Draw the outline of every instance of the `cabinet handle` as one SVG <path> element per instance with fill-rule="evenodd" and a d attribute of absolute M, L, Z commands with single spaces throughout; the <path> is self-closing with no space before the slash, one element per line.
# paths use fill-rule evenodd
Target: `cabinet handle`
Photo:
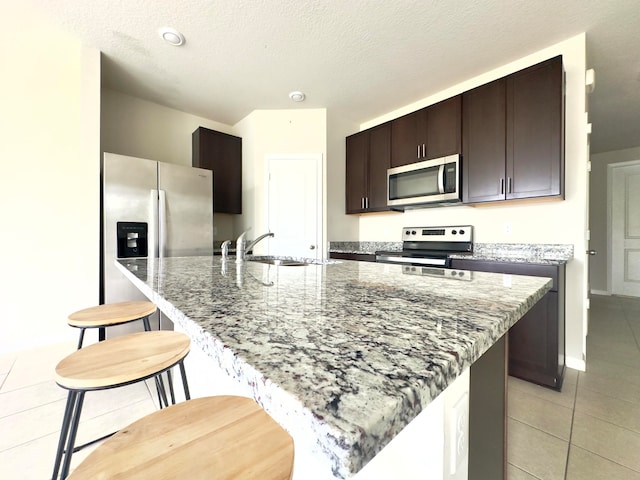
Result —
<path fill-rule="evenodd" d="M 365 209 L 368 209 L 369 207 L 369 201 L 368 197 L 365 197 Z"/>
<path fill-rule="evenodd" d="M 361 197 L 361 209 L 362 209 L 366 208 L 364 206 L 364 197 Z"/>
<path fill-rule="evenodd" d="M 426 146 L 423 142 L 422 147 L 422 158 L 426 158 Z"/>
<path fill-rule="evenodd" d="M 420 159 L 420 145 L 417 145 L 417 158 Z"/>
<path fill-rule="evenodd" d="M 504 191 L 504 178 L 501 178 L 500 181 L 500 193 L 502 194 L 506 193 Z"/>
<path fill-rule="evenodd" d="M 508 192 L 509 194 L 512 193 L 512 178 L 510 177 L 508 177 Z"/>

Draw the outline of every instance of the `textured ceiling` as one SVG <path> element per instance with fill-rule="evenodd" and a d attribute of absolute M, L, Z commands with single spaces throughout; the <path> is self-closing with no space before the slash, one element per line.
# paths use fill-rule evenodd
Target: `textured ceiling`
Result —
<path fill-rule="evenodd" d="M 587 32 L 587 67 L 596 69 L 596 89 L 590 98 L 590 117 L 593 127 L 590 150 L 594 153 L 640 145 L 640 2 L 636 0 L 528 0 L 413 0 L 178 0 L 30 0 L 85 44 L 104 52 L 103 85 L 154 102 L 232 125 L 255 109 L 324 107 L 359 124 L 582 32 Z M 186 44 L 179 48 L 163 43 L 156 32 L 161 26 L 173 26 L 186 36 Z M 292 104 L 287 94 L 294 89 L 306 92 L 307 100 L 300 106 Z"/>

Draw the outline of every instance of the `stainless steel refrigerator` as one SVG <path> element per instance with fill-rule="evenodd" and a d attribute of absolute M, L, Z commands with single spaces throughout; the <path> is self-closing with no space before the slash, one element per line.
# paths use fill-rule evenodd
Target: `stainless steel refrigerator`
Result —
<path fill-rule="evenodd" d="M 109 153 L 104 153 L 102 177 L 102 209 L 103 215 L 101 276 L 101 302 L 108 303 L 147 299 L 123 275 L 114 264 L 117 258 L 149 258 L 169 256 L 213 255 L 213 171 L 145 159 Z M 143 330 L 141 321 L 108 328 L 105 336 L 110 337 Z M 151 321 L 152 328 L 172 329 L 171 321 L 157 314 Z"/>

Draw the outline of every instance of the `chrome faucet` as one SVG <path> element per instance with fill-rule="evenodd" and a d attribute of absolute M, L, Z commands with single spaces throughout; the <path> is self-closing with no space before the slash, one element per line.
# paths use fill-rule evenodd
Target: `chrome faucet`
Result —
<path fill-rule="evenodd" d="M 247 246 L 245 237 L 248 230 L 241 234 L 238 238 L 236 242 L 236 262 L 241 262 L 245 260 L 246 252 L 251 250 L 258 242 L 267 237 L 274 237 L 274 233 L 270 232 L 264 234 L 260 236 L 254 240 Z"/>
<path fill-rule="evenodd" d="M 231 243 L 231 240 L 227 240 L 223 242 L 221 246 L 222 254 L 222 260 L 225 261 L 226 261 L 228 257 L 228 253 L 229 247 Z"/>

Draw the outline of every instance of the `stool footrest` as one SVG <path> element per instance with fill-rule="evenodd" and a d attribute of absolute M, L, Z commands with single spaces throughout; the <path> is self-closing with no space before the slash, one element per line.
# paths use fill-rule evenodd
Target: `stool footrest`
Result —
<path fill-rule="evenodd" d="M 99 438 L 93 440 L 81 445 L 77 446 L 73 448 L 72 453 L 76 453 L 81 450 L 89 446 L 101 441 L 114 435 L 118 431 L 113 432 L 105 435 Z M 63 452 L 66 453 L 66 450 Z"/>

